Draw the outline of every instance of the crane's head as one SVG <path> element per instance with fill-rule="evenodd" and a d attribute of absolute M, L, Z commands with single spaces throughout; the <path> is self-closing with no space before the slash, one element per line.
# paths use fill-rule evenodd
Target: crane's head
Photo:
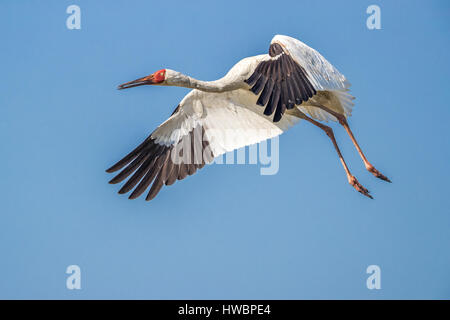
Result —
<path fill-rule="evenodd" d="M 161 69 L 147 76 L 128 82 L 122 84 L 118 86 L 118 89 L 125 89 L 143 85 L 155 85 L 162 84 L 166 81 L 167 77 L 167 74 L 166 69 Z"/>

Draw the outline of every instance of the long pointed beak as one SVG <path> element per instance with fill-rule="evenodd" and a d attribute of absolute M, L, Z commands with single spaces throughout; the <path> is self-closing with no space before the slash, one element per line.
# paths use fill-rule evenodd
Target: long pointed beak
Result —
<path fill-rule="evenodd" d="M 153 75 L 151 75 L 141 78 L 128 82 L 122 84 L 118 86 L 118 90 L 130 88 L 139 86 L 144 85 L 148 85 L 155 84 L 154 77 Z"/>

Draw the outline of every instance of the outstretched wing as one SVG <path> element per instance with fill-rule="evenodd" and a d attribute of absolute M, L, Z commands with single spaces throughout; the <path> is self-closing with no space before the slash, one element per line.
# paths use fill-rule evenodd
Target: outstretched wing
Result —
<path fill-rule="evenodd" d="M 261 106 L 265 106 L 264 115 L 271 115 L 275 112 L 273 119 L 274 123 L 280 121 L 286 109 L 290 109 L 307 101 L 312 97 L 320 90 L 346 90 L 350 85 L 343 75 L 338 72 L 327 60 L 316 51 L 298 40 L 290 37 L 277 35 L 272 40 L 269 50 L 269 58 L 259 63 L 252 75 L 246 81 L 251 87 L 251 91 L 257 95 L 260 94 L 257 104 Z"/>
<path fill-rule="evenodd" d="M 196 130 L 191 130 L 176 143 L 172 144 L 162 144 L 157 142 L 158 137 L 153 133 L 136 148 L 121 160 L 106 171 L 111 173 L 126 167 L 109 182 L 113 184 L 119 183 L 134 173 L 122 187 L 119 191 L 120 194 L 127 193 L 137 185 L 129 197 L 130 199 L 134 199 L 138 197 L 152 184 L 146 200 L 152 200 L 164 185 L 171 185 L 177 180 L 181 180 L 194 173 L 205 165 L 213 160 L 213 154 L 208 150 L 208 141 L 202 141 L 201 136 L 205 133 L 201 127 Z M 193 157 L 186 161 L 182 155 Z M 178 151 L 178 158 L 175 153 Z"/>
<path fill-rule="evenodd" d="M 194 173 L 208 163 L 212 162 L 215 157 L 232 150 L 268 139 L 280 134 L 297 120 L 288 115 L 276 125 L 266 117 L 256 113 L 239 101 L 247 101 L 245 95 L 252 94 L 244 90 L 239 90 L 226 93 L 207 93 L 196 90 L 192 90 L 183 100 L 170 117 L 155 130 L 142 143 L 126 156 L 106 171 L 111 173 L 120 170 L 122 171 L 109 182 L 114 184 L 122 181 L 132 175 L 119 191 L 119 193 L 126 193 L 134 189 L 128 198 L 133 199 L 138 197 L 150 187 L 146 200 L 150 200 L 155 197 L 164 185 L 171 185 L 177 180 L 181 180 Z"/>

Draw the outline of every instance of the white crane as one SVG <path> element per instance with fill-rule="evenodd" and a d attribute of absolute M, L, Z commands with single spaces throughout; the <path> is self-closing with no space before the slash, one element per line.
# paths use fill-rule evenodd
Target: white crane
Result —
<path fill-rule="evenodd" d="M 298 40 L 287 36 L 277 35 L 271 41 L 269 53 L 246 58 L 240 61 L 221 79 L 214 81 L 201 81 L 169 69 L 162 69 L 148 76 L 122 84 L 117 89 L 124 89 L 144 85 L 157 85 L 193 88 L 182 100 L 169 118 L 155 130 L 134 150 L 106 171 L 113 172 L 125 168 L 109 182 L 116 184 L 133 174 L 118 192 L 122 194 L 134 189 L 129 198 L 134 199 L 138 197 L 152 184 L 146 200 L 153 200 L 164 184 L 169 185 L 190 175 L 223 153 L 268 139 L 279 135 L 301 119 L 305 120 L 321 128 L 331 139 L 345 170 L 348 181 L 356 190 L 368 197 L 373 198 L 351 173 L 340 151 L 331 128 L 317 121 L 337 121 L 345 128 L 362 159 L 367 170 L 376 177 L 389 182 L 388 178 L 380 173 L 366 158 L 353 135 L 347 122 L 352 110 L 354 98 L 348 93 L 350 85 L 346 78 L 319 53 Z"/>

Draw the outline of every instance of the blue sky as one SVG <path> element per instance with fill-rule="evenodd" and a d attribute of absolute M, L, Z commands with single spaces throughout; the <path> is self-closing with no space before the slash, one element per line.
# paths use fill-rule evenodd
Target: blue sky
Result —
<path fill-rule="evenodd" d="M 448 122 L 449 112 L 449 3 L 445 1 L 299 1 L 259 1 L 1 1 L 0 6 L 0 29 L 2 33 L 0 103 L 1 168 L 0 197 L 0 298 L 117 299 L 419 299 L 450 298 L 450 227 Z M 317 128 L 303 122 L 280 137 L 280 169 L 277 175 L 261 176 L 257 165 L 213 165 L 163 191 L 150 203 L 141 199 L 130 201 L 116 193 L 119 188 L 106 183 L 112 177 L 103 171 L 133 148 L 169 115 L 188 90 L 181 88 L 144 87 L 117 92 L 116 85 L 167 67 L 209 81 L 220 77 L 241 58 L 266 52 L 274 34 L 284 34 L 296 37 L 318 50 L 350 80 L 356 104 L 350 125 L 371 162 L 394 182 L 389 185 L 367 173 L 344 130 L 333 124 L 337 140 L 353 174 L 376 198 L 371 201 L 351 189 L 329 139 Z M 67 290 L 65 269 L 73 263 L 81 267 L 82 290 Z M 81 7 L 81 30 L 66 29 L 66 8 L 73 3 Z M 381 266 L 381 290 L 366 289 L 366 268 L 370 265 Z M 382 30 L 368 30 L 366 8 L 372 4 L 380 5 Z"/>

